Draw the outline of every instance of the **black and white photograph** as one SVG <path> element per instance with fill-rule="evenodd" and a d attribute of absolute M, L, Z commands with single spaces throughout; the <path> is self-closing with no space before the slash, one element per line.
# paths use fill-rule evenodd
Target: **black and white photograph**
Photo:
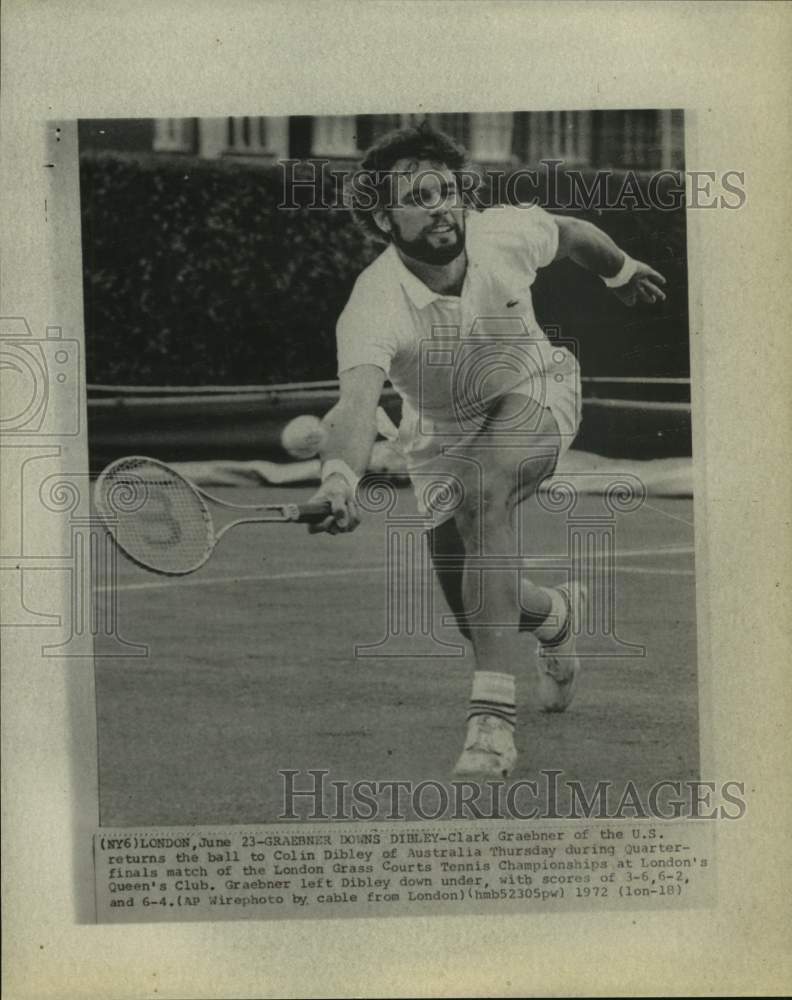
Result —
<path fill-rule="evenodd" d="M 117 546 L 112 578 L 98 582 L 113 602 L 116 630 L 95 646 L 100 815 L 103 826 L 267 823 L 284 819 L 477 818 L 422 782 L 541 780 L 500 806 L 519 819 L 548 813 L 546 771 L 560 771 L 586 798 L 565 797 L 552 808 L 575 818 L 597 792 L 590 816 L 616 815 L 625 791 L 644 800 L 661 780 L 666 800 L 699 775 L 693 491 L 682 110 L 637 110 L 80 121 L 79 132 L 90 467 L 101 476 L 93 493 Z M 667 819 L 691 808 L 662 802 Z M 490 796 L 478 814 L 500 816 Z M 409 783 L 395 797 L 386 780 Z"/>

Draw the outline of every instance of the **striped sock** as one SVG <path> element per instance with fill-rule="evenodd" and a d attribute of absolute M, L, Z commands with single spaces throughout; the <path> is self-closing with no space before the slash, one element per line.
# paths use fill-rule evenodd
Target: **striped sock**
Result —
<path fill-rule="evenodd" d="M 482 715 L 493 715 L 514 726 L 516 715 L 515 680 L 513 675 L 487 671 L 478 671 L 474 673 L 468 719 Z"/>

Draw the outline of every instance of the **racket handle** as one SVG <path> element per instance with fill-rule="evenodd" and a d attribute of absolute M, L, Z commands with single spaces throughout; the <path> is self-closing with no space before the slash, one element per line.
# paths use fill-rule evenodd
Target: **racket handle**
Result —
<path fill-rule="evenodd" d="M 333 511 L 330 503 L 326 501 L 316 501 L 302 504 L 293 505 L 293 513 L 292 520 L 302 523 L 318 523 L 324 520 Z"/>

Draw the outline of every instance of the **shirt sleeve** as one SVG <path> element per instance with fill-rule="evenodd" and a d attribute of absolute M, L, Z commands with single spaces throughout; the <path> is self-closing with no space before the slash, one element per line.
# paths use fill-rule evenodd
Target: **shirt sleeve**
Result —
<path fill-rule="evenodd" d="M 528 259 L 529 266 L 535 271 L 550 264 L 555 258 L 558 250 L 559 236 L 558 226 L 554 217 L 538 205 L 533 205 L 526 208 L 514 208 L 521 218 L 521 223 L 524 251 Z"/>
<path fill-rule="evenodd" d="M 371 297 L 366 295 L 356 286 L 348 303 L 337 321 L 336 332 L 338 374 L 361 365 L 375 365 L 389 375 L 392 360 L 396 352 L 396 341 L 384 324 L 382 302 L 367 301 Z"/>

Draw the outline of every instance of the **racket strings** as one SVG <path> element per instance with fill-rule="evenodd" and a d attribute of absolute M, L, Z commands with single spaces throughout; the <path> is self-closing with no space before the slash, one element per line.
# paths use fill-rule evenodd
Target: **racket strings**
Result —
<path fill-rule="evenodd" d="M 137 563 L 163 573 L 180 574 L 192 571 L 204 563 L 213 549 L 215 539 L 211 516 L 202 499 L 190 484 L 173 470 L 150 459 L 133 458 L 117 464 L 97 481 L 97 505 L 106 518 L 108 528 L 119 546 Z"/>

